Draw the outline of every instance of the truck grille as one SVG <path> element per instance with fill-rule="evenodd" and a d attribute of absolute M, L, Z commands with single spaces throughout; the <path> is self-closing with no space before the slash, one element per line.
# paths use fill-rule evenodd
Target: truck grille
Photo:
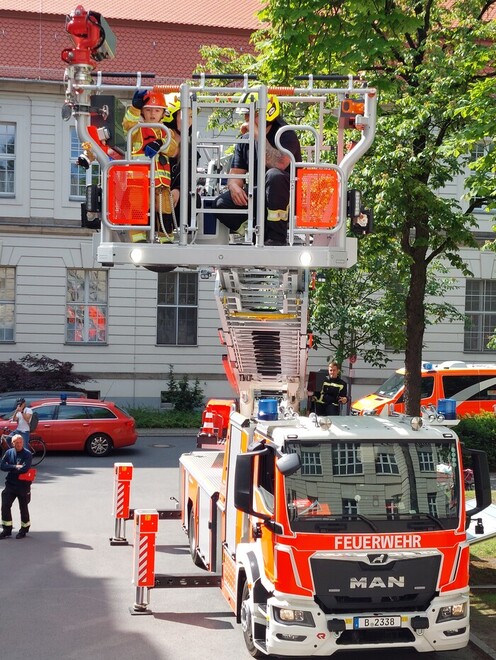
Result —
<path fill-rule="evenodd" d="M 311 558 L 311 565 L 315 591 L 315 600 L 326 613 L 377 611 L 401 611 L 406 609 L 423 612 L 435 595 L 441 557 L 437 554 L 432 556 L 393 560 L 381 565 L 372 565 L 360 560 L 354 561 L 320 558 Z"/>

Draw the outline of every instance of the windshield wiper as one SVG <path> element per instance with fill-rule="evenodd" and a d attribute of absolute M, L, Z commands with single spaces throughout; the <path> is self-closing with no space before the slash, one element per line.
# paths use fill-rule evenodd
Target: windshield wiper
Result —
<path fill-rule="evenodd" d="M 352 516 L 354 518 L 358 518 L 363 521 L 367 523 L 370 526 L 373 531 L 378 532 L 377 528 L 373 522 L 368 518 L 358 513 L 353 513 Z"/>
<path fill-rule="evenodd" d="M 435 523 L 440 529 L 447 529 L 443 524 L 440 519 L 427 512 L 423 512 L 409 515 L 416 516 L 424 516 Z M 415 527 L 417 528 L 421 526 L 426 523 L 422 523 L 420 517 L 418 521 L 413 521 L 409 523 L 409 527 Z"/>

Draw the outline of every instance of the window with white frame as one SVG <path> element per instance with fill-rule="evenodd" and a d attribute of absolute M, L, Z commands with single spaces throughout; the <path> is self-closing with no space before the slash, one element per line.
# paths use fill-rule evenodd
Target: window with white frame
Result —
<path fill-rule="evenodd" d="M 0 342 L 12 342 L 14 338 L 15 287 L 15 268 L 11 267 L 0 267 Z"/>
<path fill-rule="evenodd" d="M 465 306 L 465 311 L 466 317 L 464 335 L 464 350 L 473 353 L 495 353 L 495 350 L 487 349 L 487 344 L 495 332 L 496 326 L 496 280 L 466 279 Z"/>
<path fill-rule="evenodd" d="M 75 127 L 70 127 L 70 169 L 71 173 L 70 178 L 70 198 L 84 198 L 86 191 L 86 170 L 76 164 L 78 157 L 82 152 L 82 148 Z"/>
<path fill-rule="evenodd" d="M 431 451 L 418 451 L 418 455 L 419 467 L 421 472 L 434 472 L 435 470 L 433 455 Z"/>
<path fill-rule="evenodd" d="M 66 324 L 66 342 L 72 343 L 105 344 L 107 340 L 107 319 L 108 305 L 107 282 L 107 271 L 100 270 L 67 269 Z"/>
<path fill-rule="evenodd" d="M 82 154 L 83 150 L 75 127 L 70 127 L 70 185 L 69 198 L 72 200 L 81 200 L 85 199 L 86 193 L 86 187 L 91 184 L 97 184 L 99 180 L 99 165 L 97 161 L 93 161 L 88 169 L 83 168 L 77 164 L 78 157 Z"/>
<path fill-rule="evenodd" d="M 363 474 L 363 465 L 361 457 L 361 450 L 360 445 L 353 443 L 337 443 L 332 449 L 332 459 L 333 475 L 348 475 Z"/>
<path fill-rule="evenodd" d="M 437 493 L 435 492 L 430 492 L 432 493 L 427 493 L 427 498 L 428 508 L 429 514 L 433 516 L 438 517 L 437 497 Z"/>
<path fill-rule="evenodd" d="M 302 464 L 301 473 L 304 475 L 322 475 L 322 470 L 321 457 L 320 452 L 302 450 L 301 457 Z"/>
<path fill-rule="evenodd" d="M 481 142 L 475 144 L 471 152 L 471 161 L 475 161 L 486 156 L 494 147 L 493 141 L 489 141 Z M 476 197 L 471 200 L 475 203 L 474 208 L 479 211 L 487 212 L 486 203 L 487 203 L 487 199 L 483 197 Z M 494 173 L 488 173 L 486 177 L 494 177 Z"/>
<path fill-rule="evenodd" d="M 382 453 L 378 453 L 375 460 L 376 474 L 399 474 L 399 468 L 396 461 L 394 454 L 386 452 Z"/>
<path fill-rule="evenodd" d="M 15 192 L 16 139 L 16 124 L 11 122 L 0 122 L 0 197 L 15 197 Z"/>
<path fill-rule="evenodd" d="M 347 498 L 342 498 L 342 511 L 343 515 L 352 516 L 358 514 L 358 503 L 355 499 Z"/>
<path fill-rule="evenodd" d="M 187 345 L 192 346 L 197 344 L 198 324 L 198 273 L 167 272 L 158 274 L 157 321 L 157 345 Z"/>

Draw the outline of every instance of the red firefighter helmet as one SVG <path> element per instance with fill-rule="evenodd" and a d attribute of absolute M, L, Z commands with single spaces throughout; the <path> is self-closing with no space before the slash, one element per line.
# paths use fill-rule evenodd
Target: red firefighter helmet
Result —
<path fill-rule="evenodd" d="M 145 95 L 145 107 L 152 108 L 161 108 L 165 110 L 167 107 L 167 105 L 164 94 L 159 92 L 155 92 L 152 90 Z"/>

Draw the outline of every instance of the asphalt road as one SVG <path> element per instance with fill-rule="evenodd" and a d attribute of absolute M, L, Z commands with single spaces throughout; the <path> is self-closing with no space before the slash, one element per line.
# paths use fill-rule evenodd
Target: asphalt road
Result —
<path fill-rule="evenodd" d="M 136 660 L 227 660 L 250 657 L 245 649 L 241 631 L 218 588 L 159 589 L 151 591 L 150 616 L 132 616 L 130 610 L 135 600 L 135 588 L 132 583 L 133 551 L 131 546 L 111 547 L 108 539 L 113 535 L 112 501 L 115 461 L 134 464 L 131 500 L 132 508 L 172 508 L 170 497 L 178 496 L 178 456 L 195 448 L 194 437 L 141 437 L 134 448 L 124 449 L 107 458 L 97 459 L 76 453 L 50 453 L 39 468 L 37 480 L 33 486 L 31 510 L 32 531 L 25 540 L 7 539 L 0 542 L 0 654 L 3 660 Z M 156 572 L 163 573 L 201 572 L 191 562 L 187 540 L 177 521 L 160 521 L 157 543 Z M 380 652 L 338 653 L 333 658 L 397 660 L 419 657 L 413 652 Z M 471 660 L 479 657 L 472 648 L 444 654 L 423 654 L 425 660 Z M 133 525 L 128 521 L 125 532 L 129 542 L 133 542 Z M 14 527 L 18 527 L 18 510 L 14 509 Z"/>

